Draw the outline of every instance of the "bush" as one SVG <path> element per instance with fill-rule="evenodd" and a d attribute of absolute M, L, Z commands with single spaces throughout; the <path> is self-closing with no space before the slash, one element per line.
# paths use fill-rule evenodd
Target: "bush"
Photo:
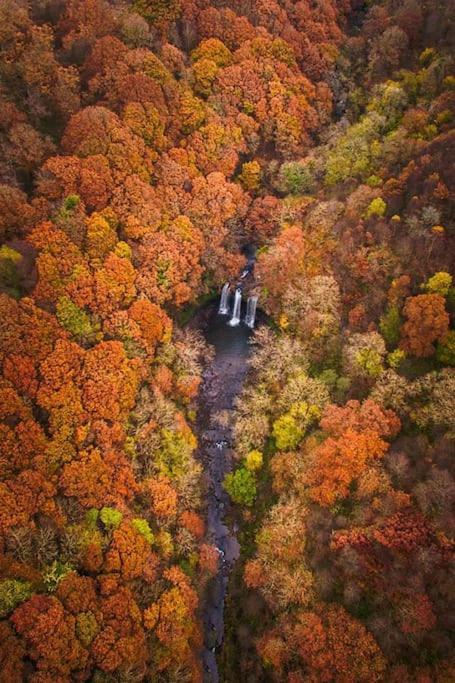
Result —
<path fill-rule="evenodd" d="M 364 348 L 359 351 L 356 358 L 358 364 L 365 372 L 370 377 L 375 378 L 379 376 L 383 369 L 381 356 L 375 349 Z"/>
<path fill-rule="evenodd" d="M 70 194 L 64 199 L 63 206 L 64 210 L 69 211 L 73 211 L 80 203 L 80 197 L 76 194 Z"/>
<path fill-rule="evenodd" d="M 298 423 L 295 417 L 288 413 L 286 413 L 276 420 L 273 425 L 272 433 L 278 450 L 291 450 L 297 447 L 304 434 L 304 430 Z"/>
<path fill-rule="evenodd" d="M 251 471 L 243 467 L 241 467 L 233 473 L 227 474 L 224 480 L 223 485 L 224 488 L 235 503 L 250 506 L 252 505 L 256 497 L 256 481 L 254 476 Z"/>
<path fill-rule="evenodd" d="M 99 517 L 99 510 L 96 508 L 91 508 L 86 512 L 85 516 L 85 520 L 87 527 L 91 530 L 93 530 L 97 528 L 97 524 Z"/>
<path fill-rule="evenodd" d="M 191 434 L 187 435 L 181 433 L 170 429 L 165 428 L 161 430 L 161 441 L 160 446 L 155 455 L 155 463 L 162 475 L 172 478 L 180 477 L 185 471 L 189 459 L 196 445 L 195 437 Z"/>

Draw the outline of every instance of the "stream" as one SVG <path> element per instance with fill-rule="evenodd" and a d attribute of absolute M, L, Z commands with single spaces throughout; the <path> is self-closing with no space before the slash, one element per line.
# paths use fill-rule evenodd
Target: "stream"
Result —
<path fill-rule="evenodd" d="M 218 572 L 208 585 L 201 609 L 204 633 L 202 656 L 205 683 L 219 683 L 219 678 L 216 656 L 223 643 L 224 629 L 224 604 L 230 570 L 239 556 L 239 546 L 236 536 L 236 529 L 229 526 L 226 520 L 232 503 L 222 486 L 224 475 L 233 468 L 232 431 L 233 407 L 235 398 L 241 391 L 248 368 L 247 362 L 250 350 L 249 339 L 253 331 L 243 324 L 233 327 L 228 325 L 228 316 L 218 315 L 218 304 L 210 304 L 195 321 L 207 340 L 215 349 L 215 355 L 204 371 L 199 396 L 199 404 L 196 428 L 199 442 L 198 457 L 203 466 L 207 494 L 207 541 L 219 548 L 220 558 Z M 215 418 L 222 410 L 229 418 L 221 424 Z"/>

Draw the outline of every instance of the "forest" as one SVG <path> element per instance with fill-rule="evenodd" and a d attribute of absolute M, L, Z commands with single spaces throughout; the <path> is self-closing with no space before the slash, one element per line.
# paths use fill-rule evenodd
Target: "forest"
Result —
<path fill-rule="evenodd" d="M 452 683 L 455 679 L 454 641 L 455 231 L 453 203 L 455 138 L 454 0 L 0 0 L 0 683 Z M 251 336 L 247 376 L 231 410 L 216 417 L 232 423 L 233 468 L 221 482 L 227 497 L 225 523 L 238 530 L 239 556 L 230 570 L 224 608 L 223 642 L 216 650 L 216 673 L 203 666 L 205 603 L 224 560 L 208 529 L 206 468 L 199 455 L 204 436 L 198 424 L 213 348 L 189 320 L 245 268 L 247 245 L 255 246 L 254 284 L 262 319 Z"/>

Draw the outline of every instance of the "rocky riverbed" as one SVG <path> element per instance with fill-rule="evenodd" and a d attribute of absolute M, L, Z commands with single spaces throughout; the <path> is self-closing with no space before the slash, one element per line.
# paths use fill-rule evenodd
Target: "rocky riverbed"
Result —
<path fill-rule="evenodd" d="M 205 368 L 198 401 L 197 433 L 199 442 L 198 456 L 205 469 L 207 540 L 218 548 L 220 557 L 218 573 L 209 584 L 201 606 L 204 631 L 204 644 L 202 654 L 205 683 L 218 683 L 219 679 L 216 656 L 223 643 L 224 629 L 224 604 L 230 570 L 239 555 L 239 547 L 236 536 L 236 528 L 228 520 L 231 503 L 222 486 L 224 475 L 233 468 L 232 429 L 234 400 L 241 391 L 248 367 L 251 331 L 243 324 L 231 328 L 227 323 L 229 317 L 217 315 L 217 307 L 214 303 L 201 311 L 191 323 L 191 327 L 199 327 L 203 332 L 208 343 L 214 347 L 215 355 Z"/>

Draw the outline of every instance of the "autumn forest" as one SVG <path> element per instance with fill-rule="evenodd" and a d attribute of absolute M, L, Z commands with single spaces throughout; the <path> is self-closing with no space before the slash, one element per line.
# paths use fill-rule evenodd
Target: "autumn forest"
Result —
<path fill-rule="evenodd" d="M 450 683 L 455 680 L 454 635 L 455 274 L 454 173 L 455 136 L 454 1 L 433 0 L 0 0 L 0 683 Z M 255 255 L 245 286 L 258 297 L 258 319 L 243 360 L 245 372 L 228 407 L 209 416 L 228 435 L 230 459 L 218 484 L 224 496 L 215 500 L 203 450 L 210 433 L 204 422 L 216 354 L 197 315 L 217 315 L 221 287 L 236 280 L 248 262 L 249 248 Z M 211 531 L 211 503 L 239 546 L 231 564 Z M 221 576 L 226 583 L 218 605 L 223 636 L 211 643 L 207 605 Z M 243 321 L 229 335 L 247 334 Z M 217 457 L 225 464 L 222 440 Z M 206 665 L 205 651 L 217 665 Z"/>

